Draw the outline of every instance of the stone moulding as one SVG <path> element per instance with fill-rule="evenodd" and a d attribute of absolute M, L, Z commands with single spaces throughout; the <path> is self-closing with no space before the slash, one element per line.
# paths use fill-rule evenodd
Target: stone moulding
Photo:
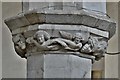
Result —
<path fill-rule="evenodd" d="M 18 34 L 19 33 L 23 33 L 24 31 L 24 33 L 29 35 L 24 36 L 27 37 L 31 36 L 34 34 L 29 34 L 28 33 L 38 30 L 52 31 L 52 34 L 50 35 L 55 36 L 53 35 L 55 32 L 56 31 L 62 30 L 67 31 L 75 31 L 73 32 L 78 31 L 83 31 L 81 30 L 86 31 L 87 31 L 95 35 L 101 36 L 105 38 L 108 38 L 109 40 L 109 32 L 100 30 L 96 28 L 92 28 L 84 25 L 64 25 L 50 24 L 40 24 L 42 25 L 36 24 L 37 25 L 28 26 L 16 29 L 12 31 L 12 35 Z"/>
<path fill-rule="evenodd" d="M 98 60 L 102 58 L 104 55 L 106 51 L 107 47 L 107 43 L 110 38 L 115 34 L 116 25 L 115 21 L 112 20 L 107 16 L 105 14 L 93 11 L 85 10 L 86 9 L 82 9 L 78 11 L 74 11 L 54 10 L 35 10 L 24 12 L 15 16 L 5 20 L 5 22 L 8 27 L 11 31 L 13 37 L 14 47 L 15 45 L 15 50 L 17 53 L 19 55 L 24 58 L 25 58 L 32 53 L 42 53 L 46 54 L 47 52 L 51 53 L 50 51 L 52 51 L 52 53 L 59 53 L 63 54 L 64 53 L 70 54 L 73 53 L 78 56 L 82 57 L 87 58 Z M 83 55 L 81 56 L 81 54 L 85 54 Z M 78 54 L 79 52 L 79 56 Z"/>
<path fill-rule="evenodd" d="M 94 28 L 100 29 L 101 30 L 110 32 L 109 37 L 110 39 L 115 33 L 116 23 L 107 16 L 104 14 L 92 11 L 93 12 L 89 11 L 82 9 L 83 10 L 75 11 L 70 11 L 72 12 L 65 10 L 67 11 L 61 10 L 56 10 L 50 11 L 52 10 L 48 11 L 50 10 L 45 11 L 43 10 L 44 11 L 33 10 L 29 11 L 19 14 L 18 15 L 5 20 L 5 22 L 8 26 L 10 30 L 14 30 L 18 28 L 24 27 L 29 25 L 40 24 L 72 24 L 76 25 L 74 24 L 82 25 L 80 24 L 84 25 Z"/>
<path fill-rule="evenodd" d="M 77 52 L 65 52 L 53 51 L 45 51 L 43 52 L 36 52 L 33 54 L 34 53 L 30 53 L 26 54 L 26 57 L 28 57 L 32 55 L 43 54 L 49 54 L 47 53 L 52 54 L 60 54 L 65 55 L 63 54 L 68 55 L 74 55 L 85 58 L 90 59 L 93 61 L 91 62 L 95 62 L 95 57 L 93 56 L 89 56 L 91 55 L 84 54 Z"/>

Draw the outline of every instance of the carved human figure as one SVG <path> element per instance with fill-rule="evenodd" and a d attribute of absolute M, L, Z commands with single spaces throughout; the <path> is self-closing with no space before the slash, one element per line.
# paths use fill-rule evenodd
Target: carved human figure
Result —
<path fill-rule="evenodd" d="M 58 43 L 62 46 L 63 46 L 64 49 L 73 51 L 77 51 L 82 47 L 82 43 L 76 43 L 70 40 L 60 38 L 57 38 L 53 40 Z"/>
<path fill-rule="evenodd" d="M 14 43 L 15 50 L 19 56 L 20 55 L 21 57 L 25 57 L 26 49 L 26 42 L 24 41 L 26 41 L 23 35 L 21 34 L 17 34 L 15 35 L 14 35 L 12 39 Z"/>
<path fill-rule="evenodd" d="M 98 39 L 93 37 L 89 37 L 88 42 L 82 47 L 81 52 L 86 53 L 91 53 L 96 51 L 94 50 L 97 50 L 98 43 Z"/>
<path fill-rule="evenodd" d="M 75 33 L 75 35 L 73 37 L 74 38 L 74 42 L 77 44 L 79 43 L 84 43 L 88 41 L 88 39 L 86 38 L 86 39 L 84 37 L 85 35 L 81 33 L 79 33 L 77 32 L 77 33 Z M 87 37 L 87 36 L 86 37 Z"/>
<path fill-rule="evenodd" d="M 78 44 L 79 46 L 79 49 L 76 50 L 79 50 L 82 46 L 82 44 L 86 43 L 88 40 L 89 36 L 83 37 L 85 36 L 84 33 L 80 32 L 78 32 L 74 34 L 68 33 L 70 32 L 60 31 L 61 37 L 65 39 L 73 41 L 76 45 L 77 46 Z M 88 32 L 87 35 L 89 34 Z M 80 44 L 81 45 L 79 45 L 79 44 Z"/>
<path fill-rule="evenodd" d="M 44 50 L 58 50 L 62 48 L 68 50 L 76 51 L 80 49 L 82 47 L 82 43 L 77 43 L 77 44 L 74 42 L 70 40 L 59 38 L 50 39 L 50 37 L 48 33 L 44 31 L 40 31 L 36 32 L 36 34 L 34 36 L 34 38 L 28 38 L 27 40 L 28 44 L 30 41 L 30 43 L 34 43 L 39 49 Z M 46 35 L 47 33 L 47 37 Z M 63 47 L 60 47 L 61 46 Z"/>
<path fill-rule="evenodd" d="M 100 58 L 105 56 L 104 55 L 106 52 L 108 44 L 106 41 L 99 41 L 98 44 L 97 50 L 94 52 L 97 52 L 93 55 L 96 57 L 96 60 L 102 59 Z"/>
<path fill-rule="evenodd" d="M 37 31 L 33 37 L 39 44 L 41 44 L 46 41 L 50 39 L 50 35 L 45 31 L 39 30 L 41 31 Z"/>
<path fill-rule="evenodd" d="M 45 31 L 39 30 L 41 31 L 37 31 L 33 37 L 31 37 L 27 38 L 26 42 L 29 44 L 35 44 L 35 46 L 36 46 L 41 50 L 49 50 L 53 48 L 55 46 L 48 46 L 47 44 L 45 45 L 46 40 L 48 44 L 48 40 L 50 40 L 50 35 Z"/>
<path fill-rule="evenodd" d="M 79 43 L 86 43 L 87 42 L 89 37 L 89 33 L 87 31 L 85 34 L 85 31 L 81 32 L 78 32 L 74 34 L 68 33 L 70 32 L 60 31 L 60 34 L 62 38 L 74 41 L 76 44 Z M 86 35 L 86 33 L 87 33 L 87 34 Z"/>
<path fill-rule="evenodd" d="M 98 39 L 100 38 L 96 37 L 90 37 L 88 41 L 88 43 L 87 43 L 82 47 L 81 52 L 84 53 L 92 53 L 92 56 L 93 54 L 96 58 L 96 60 L 98 60 L 102 57 L 103 57 L 106 51 L 107 45 L 108 45 L 106 41 L 102 41 Z"/>
<path fill-rule="evenodd" d="M 98 43 L 98 47 L 97 51 L 100 53 L 105 53 L 107 49 L 108 43 L 105 41 L 101 41 Z"/>

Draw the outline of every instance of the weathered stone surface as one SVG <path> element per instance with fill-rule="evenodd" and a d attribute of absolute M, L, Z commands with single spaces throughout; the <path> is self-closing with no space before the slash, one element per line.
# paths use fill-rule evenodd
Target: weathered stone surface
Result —
<path fill-rule="evenodd" d="M 63 5 L 63 10 L 68 10 L 69 11 L 73 10 L 77 10 L 76 5 L 78 4 L 74 2 L 64 2 Z M 80 8 L 80 6 L 77 7 Z M 82 3 L 81 6 L 82 8 Z"/>
<path fill-rule="evenodd" d="M 117 23 L 112 23 L 108 25 L 110 26 L 106 28 L 108 29 L 106 30 L 110 31 L 109 36 L 109 38 L 113 38 L 112 37 L 115 33 L 116 31 L 116 27 L 112 27 L 117 25 L 115 24 Z"/>
<path fill-rule="evenodd" d="M 21 40 L 18 41 L 20 42 L 14 42 L 15 44 L 15 48 L 18 47 L 17 49 L 16 49 L 19 55 L 22 50 L 23 50 L 25 54 L 22 55 L 24 55 L 28 52 L 32 52 L 32 53 L 44 51 L 60 51 L 67 52 L 65 51 L 81 52 L 84 54 L 89 54 L 89 56 L 95 56 L 95 59 L 98 60 L 102 57 L 104 56 L 106 50 L 107 44 L 107 42 L 109 38 L 109 32 L 100 30 L 95 28 L 87 27 L 89 26 L 79 25 L 67 25 L 49 24 L 40 24 L 42 25 L 36 24 L 38 25 L 23 27 L 24 28 L 19 28 L 15 30 L 12 31 L 13 39 L 19 34 L 21 34 L 25 39 L 25 41 Z M 22 47 L 23 47 L 23 41 L 26 47 L 23 49 Z M 93 47 L 90 47 L 91 46 Z"/>
<path fill-rule="evenodd" d="M 30 25 L 43 23 L 56 24 L 70 24 L 85 25 L 89 27 L 93 27 L 98 29 L 110 32 L 110 39 L 114 34 L 114 32 L 112 31 L 115 31 L 115 26 L 116 28 L 115 22 L 110 19 L 104 14 L 97 12 L 87 10 L 81 9 L 83 10 L 75 11 L 55 10 L 51 11 L 53 10 L 41 11 L 37 12 L 37 10 L 35 10 L 27 12 L 20 16 L 19 15 L 13 18 L 11 18 L 7 20 L 5 20 L 5 22 L 9 27 L 12 30 L 25 26 Z M 114 30 L 112 30 L 108 28 L 112 27 Z"/>
<path fill-rule="evenodd" d="M 33 56 L 27 57 L 27 77 L 30 78 L 43 78 L 44 74 L 44 55 L 40 54 L 39 55 L 35 55 Z"/>
<path fill-rule="evenodd" d="M 10 29 L 12 33 L 15 49 L 18 55 L 25 58 L 27 57 L 28 63 L 28 70 L 27 74 L 28 78 L 90 78 L 91 76 L 91 64 L 96 60 L 98 60 L 102 58 L 106 52 L 108 39 L 110 39 L 115 33 L 115 31 L 116 23 L 109 18 L 106 14 L 100 12 L 88 10 L 86 9 L 82 9 L 78 6 L 74 7 L 77 9 L 71 10 L 66 10 L 65 6 L 61 5 L 54 5 L 57 7 L 53 7 L 54 11 L 49 8 L 51 7 L 42 9 L 29 11 L 22 13 L 12 18 L 5 20 L 5 22 L 8 26 Z M 76 3 L 76 5 L 80 4 Z M 60 4 L 62 3 L 57 3 Z"/>
<path fill-rule="evenodd" d="M 34 55 L 28 57 L 27 61 L 28 65 L 27 64 L 28 68 L 28 72 L 27 74 L 28 78 L 90 78 L 91 76 L 91 70 L 92 64 L 90 59 L 81 58 L 74 55 L 69 55 L 65 54 L 67 55 L 57 54 L 34 54 L 36 55 L 32 54 Z"/>
<path fill-rule="evenodd" d="M 36 10 L 31 10 L 33 11 L 29 11 L 22 13 L 21 13 L 16 16 L 6 19 L 5 22 L 9 27 L 9 28 L 11 31 L 21 27 L 24 27 L 30 25 L 37 24 L 42 22 L 46 22 L 44 20 L 44 15 L 40 14 L 38 15 Z"/>
<path fill-rule="evenodd" d="M 29 11 L 23 14 L 22 12 L 22 17 L 23 17 L 31 24 L 20 25 L 21 26 L 14 25 L 15 26 L 11 25 L 9 26 L 12 31 L 12 35 L 22 34 L 26 39 L 27 40 L 30 40 L 27 38 L 34 36 L 34 33 L 35 35 L 37 31 L 42 30 L 46 32 L 51 36 L 49 40 L 43 45 L 39 44 L 40 43 L 35 42 L 35 44 L 37 47 L 35 50 L 32 49 L 32 46 L 31 48 L 33 51 L 36 51 L 37 48 L 39 49 L 43 48 L 43 51 L 44 50 L 55 49 L 53 48 L 44 48 L 45 47 L 54 47 L 52 46 L 48 46 L 56 43 L 53 42 L 55 42 L 65 47 L 65 51 L 69 47 L 69 50 L 76 51 L 76 50 L 78 46 L 72 46 L 71 50 L 70 48 L 71 47 L 66 44 L 71 43 L 68 45 L 74 45 L 75 43 L 71 41 L 72 39 L 72 37 L 69 41 L 69 39 L 66 41 L 67 38 L 63 39 L 54 39 L 57 38 L 61 38 L 60 30 L 61 31 L 63 31 L 68 32 L 72 34 L 75 34 L 76 32 L 80 33 L 79 32 L 87 38 L 82 38 L 84 39 L 81 45 L 83 48 L 87 48 L 87 51 L 86 49 L 79 49 L 84 53 L 89 53 L 96 52 L 97 48 L 94 50 L 89 48 L 91 47 L 88 46 L 92 45 L 92 44 L 97 46 L 97 44 L 92 43 L 91 39 L 90 41 L 90 45 L 89 43 L 87 44 L 83 47 L 83 44 L 85 44 L 87 40 L 88 42 L 91 37 L 92 41 L 93 40 L 92 37 L 94 38 L 95 37 L 99 38 L 102 37 L 103 41 L 106 41 L 112 37 L 115 32 L 115 30 L 108 29 L 110 25 L 112 29 L 115 29 L 115 22 L 114 22 L 108 18 L 105 14 L 97 12 L 86 10 L 82 9 L 82 10 L 71 12 L 73 11 L 57 10 L 43 10 L 40 12 L 36 11 L 38 10 Z M 20 21 L 16 20 L 22 18 L 17 16 L 15 19 L 16 23 L 17 24 L 19 25 Z M 14 20 L 12 19 L 4 21 L 9 25 L 13 22 L 8 22 L 12 20 Z M 91 34 L 90 37 L 84 33 L 85 32 L 89 32 L 87 33 Z M 31 42 L 29 41 L 28 42 L 26 41 L 28 45 L 27 46 L 31 45 Z M 103 48 L 103 50 L 99 53 L 105 53 Z M 99 42 L 99 40 L 98 40 L 94 43 Z M 50 23 L 48 24 L 42 24 L 44 23 Z M 26 50 L 29 51 L 29 50 L 30 49 Z M 89 39 L 87 39 L 88 37 Z M 68 47 L 66 47 L 67 45 Z M 78 47 L 80 48 L 80 46 Z M 58 49 L 60 49 L 59 47 Z M 34 39 L 33 40 L 34 42 Z"/>
<path fill-rule="evenodd" d="M 25 18 L 27 17 L 24 17 L 24 14 L 19 14 L 19 15 L 5 20 L 5 22 L 9 27 L 9 28 L 11 31 L 18 28 L 28 25 L 30 25 L 29 21 Z"/>
<path fill-rule="evenodd" d="M 26 17 L 30 24 L 33 24 L 38 23 L 43 21 L 39 21 L 39 16 L 37 15 L 37 11 L 35 10 L 27 12 L 23 15 Z"/>
<path fill-rule="evenodd" d="M 29 52 L 26 54 L 24 55 L 27 57 L 32 56 L 30 55 L 35 55 L 42 54 L 40 55 L 45 54 L 55 54 L 58 55 L 56 54 L 60 55 L 58 54 L 63 55 L 65 54 L 66 55 L 73 55 L 84 58 L 91 59 L 93 63 L 95 61 L 95 57 L 91 55 L 91 56 L 87 54 L 83 54 L 78 52 L 72 52 L 66 51 L 68 52 L 64 52 L 60 51 L 62 52 L 58 51 L 43 51 L 45 52 L 42 51 L 40 52 L 36 52 L 32 53 L 34 52 Z"/>
<path fill-rule="evenodd" d="M 87 27 L 89 26 L 79 25 L 63 25 L 49 24 L 44 24 L 40 25 L 36 24 L 38 25 L 26 26 L 28 27 L 19 28 L 15 30 L 12 31 L 13 36 L 14 35 L 19 33 L 23 33 L 24 32 L 25 37 L 29 37 L 34 35 L 33 34 L 36 32 L 34 31 L 40 30 L 44 30 L 48 32 L 49 32 L 50 35 L 54 37 L 60 36 L 58 33 L 58 31 L 62 30 L 67 31 L 69 31 L 73 33 L 77 31 L 77 32 L 82 31 L 87 31 L 95 35 L 101 36 L 107 38 L 109 38 L 109 32 L 107 31 L 100 30 L 95 28 Z"/>
<path fill-rule="evenodd" d="M 16 16 L 5 21 L 12 33 L 15 50 L 16 50 L 17 54 L 24 58 L 27 58 L 27 64 L 28 68 L 27 73 L 27 78 L 91 78 L 91 70 L 92 62 L 93 62 L 102 58 L 106 52 L 108 39 L 110 39 L 115 33 L 115 31 L 116 23 L 110 19 L 107 15 L 101 12 L 92 10 L 84 9 L 80 7 L 86 4 L 78 5 L 82 3 L 70 3 L 73 5 L 66 5 L 60 2 L 58 3 L 47 3 L 48 6 L 44 6 L 43 8 L 35 9 L 37 10 L 27 11 L 22 13 Z M 28 8 L 25 9 L 30 9 L 34 5 L 30 3 L 31 4 L 27 4 Z M 41 3 L 40 5 L 36 5 L 36 7 L 41 7 Z M 46 4 L 45 2 L 42 6 Z"/>
<path fill-rule="evenodd" d="M 66 53 L 67 51 L 75 53 L 74 52 L 82 53 L 86 55 L 86 54 L 90 56 L 95 56 L 96 61 L 97 60 L 101 59 L 104 55 L 106 51 L 107 47 L 107 40 L 109 40 L 103 37 L 94 36 L 92 35 L 87 31 L 82 30 L 77 32 L 76 31 L 72 33 L 64 30 L 65 31 L 60 30 L 55 32 L 55 34 L 52 30 L 51 33 L 52 31 L 51 35 L 50 32 L 45 30 L 41 30 L 43 29 L 36 31 L 35 32 L 35 33 L 29 37 L 26 38 L 26 42 L 25 42 L 27 45 L 26 52 L 34 53 L 39 52 L 41 52 L 45 54 L 45 51 L 51 51 L 53 52 L 58 51 L 59 53 L 61 52 Z M 56 34 L 60 35 L 58 36 L 54 35 Z M 23 43 L 21 43 L 20 48 L 22 44 Z M 22 42 L 24 41 L 19 41 Z M 78 53 L 77 55 L 79 56 Z M 85 56 L 80 56 L 83 57 Z M 17 46 L 16 44 L 15 46 Z"/>

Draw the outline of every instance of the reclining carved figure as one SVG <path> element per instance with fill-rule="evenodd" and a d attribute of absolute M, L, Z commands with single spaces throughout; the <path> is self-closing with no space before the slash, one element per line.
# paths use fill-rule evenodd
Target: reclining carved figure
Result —
<path fill-rule="evenodd" d="M 107 45 L 108 45 L 106 41 L 100 40 L 99 39 L 101 38 L 97 37 L 90 37 L 87 43 L 82 47 L 81 52 L 84 53 L 89 53 L 87 54 L 92 53 L 92 56 L 93 54 L 96 58 L 96 60 L 98 60 L 102 57 L 103 57 L 106 51 Z"/>
<path fill-rule="evenodd" d="M 44 50 L 58 50 L 62 48 L 66 50 L 76 51 L 80 49 L 82 47 L 82 43 L 80 42 L 81 43 L 76 43 L 72 41 L 67 39 L 59 38 L 50 39 L 50 37 L 48 33 L 44 31 L 40 31 L 36 32 L 36 33 L 32 39 L 32 37 L 27 39 L 27 42 L 30 43 L 34 43 L 39 49 Z"/>
<path fill-rule="evenodd" d="M 36 32 L 33 37 L 27 38 L 26 42 L 30 44 L 34 44 L 40 51 L 51 51 L 49 50 L 53 51 L 62 50 L 75 51 L 88 54 L 92 55 L 96 57 L 96 59 L 100 59 L 102 57 L 106 50 L 107 44 L 107 42 L 103 40 L 102 41 L 102 37 L 97 37 L 87 36 L 89 37 L 85 39 L 83 36 L 85 36 L 81 33 L 75 33 L 75 35 L 68 33 L 64 31 L 60 31 L 60 34 L 62 34 L 60 38 L 51 38 L 49 34 L 45 31 L 40 30 Z M 66 36 L 68 37 L 65 37 Z"/>

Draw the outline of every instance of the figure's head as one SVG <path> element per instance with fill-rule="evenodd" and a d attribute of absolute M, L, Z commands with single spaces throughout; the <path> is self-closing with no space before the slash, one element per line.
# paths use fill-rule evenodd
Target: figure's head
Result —
<path fill-rule="evenodd" d="M 41 44 L 47 40 L 51 38 L 50 37 L 48 33 L 44 31 L 39 31 L 35 33 L 34 38 L 35 39 L 36 39 L 39 44 Z"/>
<path fill-rule="evenodd" d="M 44 35 L 42 34 L 36 34 L 36 39 L 38 43 L 42 44 L 45 40 Z"/>
<path fill-rule="evenodd" d="M 77 44 L 81 42 L 83 39 L 82 35 L 83 36 L 81 33 L 76 33 L 74 37 L 75 44 L 76 42 Z"/>
<path fill-rule="evenodd" d="M 21 49 L 25 49 L 26 48 L 26 44 L 24 36 L 22 34 L 18 34 L 13 37 L 13 42 L 14 42 L 17 47 L 18 45 Z"/>
<path fill-rule="evenodd" d="M 98 51 L 101 52 L 106 52 L 107 48 L 108 45 L 106 41 L 100 41 L 98 44 Z"/>

